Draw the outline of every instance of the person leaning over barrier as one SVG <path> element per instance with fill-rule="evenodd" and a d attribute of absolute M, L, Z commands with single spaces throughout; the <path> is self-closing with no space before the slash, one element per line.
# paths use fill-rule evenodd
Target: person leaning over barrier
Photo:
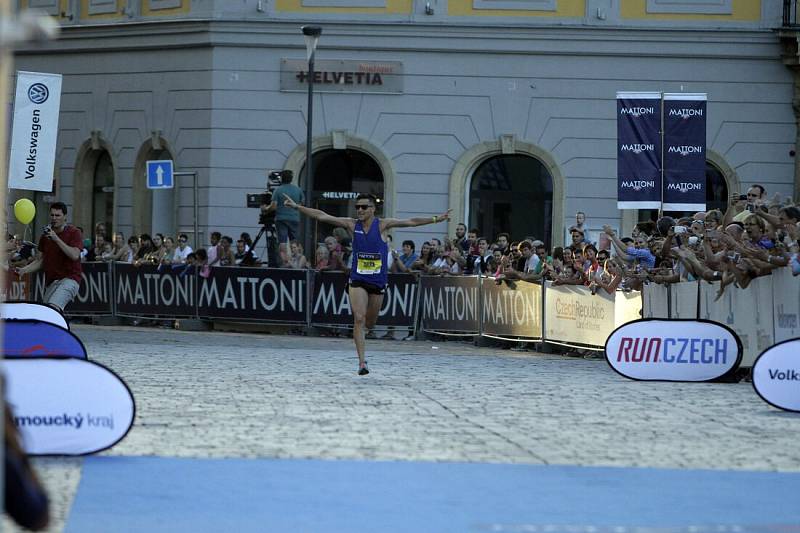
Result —
<path fill-rule="evenodd" d="M 33 262 L 17 270 L 19 275 L 35 272 L 43 268 L 45 272 L 45 281 L 47 286 L 44 296 L 44 303 L 63 311 L 67 304 L 71 302 L 77 294 L 80 286 L 82 270 L 80 259 L 83 239 L 80 231 L 75 227 L 66 223 L 67 207 L 63 202 L 55 202 L 50 207 L 50 225 L 46 227 L 39 241 L 37 257 Z"/>
<path fill-rule="evenodd" d="M 377 320 L 388 279 L 387 275 L 389 264 L 388 249 L 385 235 L 391 228 L 414 227 L 449 220 L 450 210 L 438 216 L 403 219 L 380 219 L 375 216 L 376 197 L 370 194 L 359 194 L 355 200 L 356 218 L 335 217 L 321 210 L 299 205 L 289 195 L 284 195 L 284 205 L 321 222 L 348 229 L 353 238 L 352 243 L 353 249 L 349 285 L 349 297 L 354 320 L 353 336 L 359 361 L 358 374 L 365 375 L 369 373 L 365 356 L 365 331 L 373 328 Z"/>

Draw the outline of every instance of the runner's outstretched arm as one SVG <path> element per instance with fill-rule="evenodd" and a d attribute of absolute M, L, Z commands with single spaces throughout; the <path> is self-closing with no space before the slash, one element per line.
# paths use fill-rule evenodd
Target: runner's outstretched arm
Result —
<path fill-rule="evenodd" d="M 401 227 L 413 227 L 436 223 L 443 221 L 449 220 L 452 209 L 449 209 L 441 215 L 429 217 L 418 217 L 407 219 L 382 219 L 383 227 L 384 231 L 392 228 Z"/>
<path fill-rule="evenodd" d="M 293 201 L 288 195 L 284 195 L 284 205 L 297 210 L 304 215 L 322 222 L 337 226 L 343 227 L 352 231 L 354 227 L 354 219 L 343 217 L 335 217 L 321 210 L 300 205 Z"/>

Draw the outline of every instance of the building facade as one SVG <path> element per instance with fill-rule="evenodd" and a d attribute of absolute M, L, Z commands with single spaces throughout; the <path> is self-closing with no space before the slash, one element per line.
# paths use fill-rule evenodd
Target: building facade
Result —
<path fill-rule="evenodd" d="M 453 209 L 453 222 L 395 232 L 394 243 L 453 234 L 455 223 L 463 221 L 491 238 L 503 230 L 518 238 L 530 235 L 560 246 L 577 210 L 585 212 L 591 229 L 607 223 L 627 231 L 643 214 L 616 209 L 616 91 L 704 92 L 708 94 L 707 171 L 713 204 L 755 182 L 782 196 L 797 196 L 795 157 L 798 133 L 793 106 L 797 74 L 787 66 L 787 35 L 779 0 L 265 0 L 20 0 L 18 8 L 42 8 L 62 22 L 62 37 L 55 43 L 17 50 L 16 70 L 61 73 L 63 80 L 55 191 L 33 196 L 42 217 L 45 202 L 56 196 L 71 205 L 73 221 L 87 230 L 100 220 L 125 233 L 193 233 L 192 177 L 179 178 L 176 190 L 149 191 L 145 185 L 145 161 L 172 158 L 177 170 L 196 173 L 199 190 L 199 243 L 205 243 L 211 230 L 234 236 L 259 231 L 258 211 L 246 208 L 245 194 L 264 190 L 268 170 L 289 169 L 304 183 L 307 118 L 306 51 L 300 25 L 312 23 L 324 28 L 317 50 L 312 132 L 314 205 L 343 215 L 352 213 L 353 192 L 376 192 L 384 217 L 426 216 Z"/>

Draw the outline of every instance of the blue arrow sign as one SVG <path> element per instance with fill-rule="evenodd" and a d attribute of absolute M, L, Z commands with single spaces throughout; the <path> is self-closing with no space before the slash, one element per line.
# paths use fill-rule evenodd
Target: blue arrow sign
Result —
<path fill-rule="evenodd" d="M 173 165 L 173 160 L 150 160 L 146 162 L 147 188 L 151 189 L 174 188 Z"/>

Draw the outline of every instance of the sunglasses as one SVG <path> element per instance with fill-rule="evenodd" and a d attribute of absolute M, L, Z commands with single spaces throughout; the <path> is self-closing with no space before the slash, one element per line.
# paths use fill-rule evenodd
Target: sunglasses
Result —
<path fill-rule="evenodd" d="M 365 210 L 373 206 L 370 205 L 364 204 L 356 204 L 355 207 L 356 210 Z"/>

